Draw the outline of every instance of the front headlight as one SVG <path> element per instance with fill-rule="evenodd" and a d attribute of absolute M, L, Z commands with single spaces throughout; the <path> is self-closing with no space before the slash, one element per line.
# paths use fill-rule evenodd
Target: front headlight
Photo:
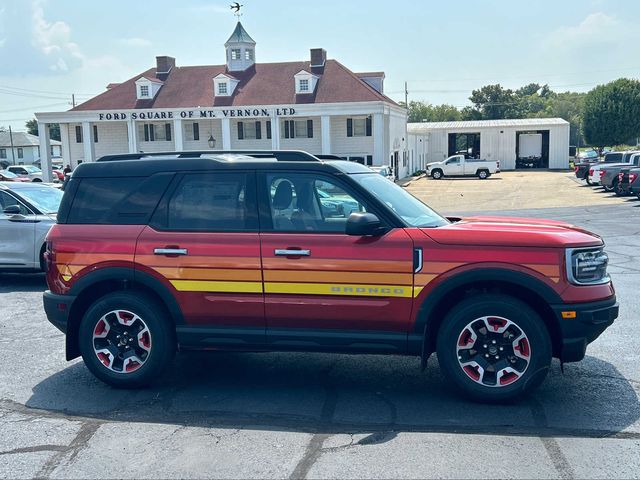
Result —
<path fill-rule="evenodd" d="M 591 247 L 585 248 L 567 249 L 566 259 L 567 267 L 567 275 L 570 282 L 579 285 L 590 285 L 607 283 L 610 279 L 607 273 L 608 257 L 604 250 L 604 246 L 600 247 Z"/>

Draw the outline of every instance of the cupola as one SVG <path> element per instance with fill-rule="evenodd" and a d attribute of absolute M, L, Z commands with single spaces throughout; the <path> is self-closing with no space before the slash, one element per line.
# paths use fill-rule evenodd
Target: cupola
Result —
<path fill-rule="evenodd" d="M 244 71 L 255 64 L 255 47 L 256 43 L 245 30 L 240 22 L 238 22 L 232 34 L 225 44 L 226 51 L 227 69 L 231 72 L 235 72 Z"/>

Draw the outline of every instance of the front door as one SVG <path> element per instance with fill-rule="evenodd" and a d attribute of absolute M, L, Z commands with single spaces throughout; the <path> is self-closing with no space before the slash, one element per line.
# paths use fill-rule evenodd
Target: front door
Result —
<path fill-rule="evenodd" d="M 19 201 L 9 194 L 0 190 L 0 266 L 7 268 L 15 267 L 18 268 L 39 268 L 39 261 L 36 262 L 34 245 L 37 219 L 37 216 Z M 20 209 L 20 213 L 14 214 L 6 214 L 2 211 L 7 207 L 17 205 Z"/>
<path fill-rule="evenodd" d="M 391 229 L 384 235 L 377 237 L 348 236 L 344 233 L 347 219 L 352 212 L 371 211 L 371 207 L 351 193 L 350 188 L 335 177 L 313 172 L 309 173 L 274 172 L 258 175 L 260 203 L 267 208 L 261 209 L 261 241 L 267 329 L 267 341 L 273 348 L 346 349 L 401 351 L 406 347 L 406 334 L 409 329 L 413 292 L 413 242 L 402 228 Z"/>
<path fill-rule="evenodd" d="M 229 346 L 260 343 L 264 341 L 264 310 L 254 172 L 230 172 L 188 173 L 175 180 L 159 206 L 152 220 L 139 237 L 136 249 L 136 262 L 143 271 L 160 279 L 176 298 L 184 317 L 184 325 L 178 325 L 178 337 L 182 344 L 190 342 Z"/>

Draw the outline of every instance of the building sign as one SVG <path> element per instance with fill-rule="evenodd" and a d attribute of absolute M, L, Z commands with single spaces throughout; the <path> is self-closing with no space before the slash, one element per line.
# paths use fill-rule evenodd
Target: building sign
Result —
<path fill-rule="evenodd" d="M 143 110 L 136 112 L 108 112 L 98 113 L 98 121 L 147 120 L 193 119 L 228 118 L 247 118 L 280 116 L 292 116 L 296 114 L 296 109 L 287 107 L 269 108 L 254 107 L 250 108 L 225 108 L 165 111 Z"/>

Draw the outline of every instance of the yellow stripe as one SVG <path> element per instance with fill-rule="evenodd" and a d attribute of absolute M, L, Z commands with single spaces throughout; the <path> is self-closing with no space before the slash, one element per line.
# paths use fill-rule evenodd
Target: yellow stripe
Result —
<path fill-rule="evenodd" d="M 384 285 L 348 284 L 344 285 L 332 284 L 296 283 L 265 283 L 265 293 L 274 294 L 323 295 L 356 296 L 383 297 L 399 297 L 412 298 L 414 289 L 410 286 Z"/>
<path fill-rule="evenodd" d="M 170 283 L 179 291 L 210 292 L 237 293 L 262 293 L 262 282 L 235 282 L 213 281 L 174 280 Z"/>

